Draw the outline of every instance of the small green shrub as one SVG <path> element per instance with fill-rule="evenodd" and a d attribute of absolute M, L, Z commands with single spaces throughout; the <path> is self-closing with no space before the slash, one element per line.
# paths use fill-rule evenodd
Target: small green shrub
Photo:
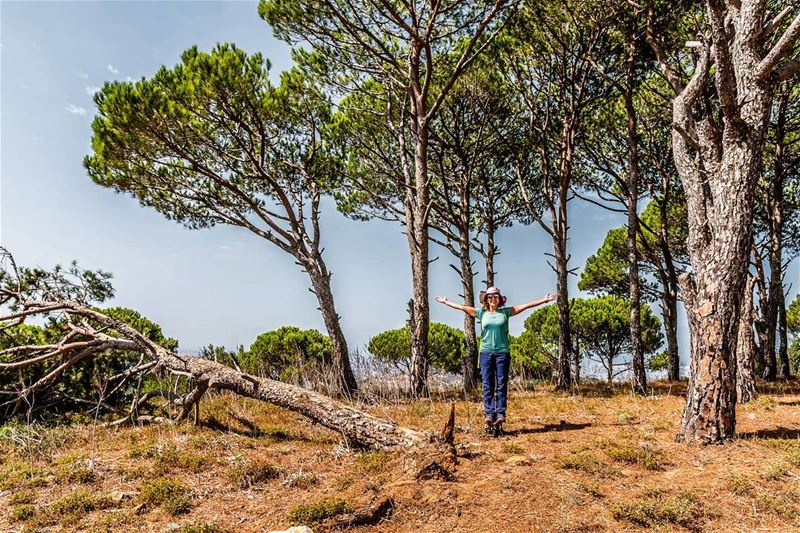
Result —
<path fill-rule="evenodd" d="M 74 492 L 61 498 L 53 503 L 50 507 L 52 512 L 58 515 L 69 514 L 85 514 L 93 511 L 107 508 L 112 505 L 112 501 L 106 497 L 97 495 L 95 491 L 82 488 Z"/>
<path fill-rule="evenodd" d="M 579 481 L 577 484 L 577 489 L 595 498 L 604 498 L 605 496 L 599 484 L 600 483 L 593 482 Z"/>
<path fill-rule="evenodd" d="M 160 478 L 153 481 L 142 486 L 140 497 L 143 503 L 150 505 L 156 505 L 172 515 L 177 515 L 185 513 L 189 511 L 191 506 L 191 502 L 188 496 L 189 491 L 183 484 L 178 481 L 164 478 Z"/>
<path fill-rule="evenodd" d="M 283 471 L 278 467 L 266 461 L 244 459 L 237 460 L 233 467 L 228 471 L 228 477 L 231 481 L 242 489 L 246 489 L 263 482 L 279 477 Z"/>
<path fill-rule="evenodd" d="M 695 529 L 704 515 L 704 510 L 700 501 L 693 495 L 689 493 L 683 493 L 676 496 L 672 496 L 659 492 L 648 494 L 634 502 L 621 502 L 611 505 L 611 511 L 615 519 L 628 521 L 640 525 L 648 527 L 674 524 L 690 529 Z"/>
<path fill-rule="evenodd" d="M 777 404 L 773 398 L 769 396 L 762 395 L 758 397 L 756 401 L 759 406 L 763 408 L 767 411 L 773 411 Z"/>
<path fill-rule="evenodd" d="M 287 517 L 292 524 L 299 525 L 320 522 L 328 518 L 344 513 L 352 511 L 352 509 L 346 501 L 336 498 L 327 498 L 315 503 L 296 506 L 289 510 Z"/>
<path fill-rule="evenodd" d="M 189 451 L 176 449 L 172 446 L 166 446 L 155 452 L 156 461 L 154 466 L 156 473 L 165 474 L 173 468 L 177 468 L 195 473 L 199 473 L 205 470 L 211 461 L 208 455 L 199 454 Z"/>
<path fill-rule="evenodd" d="M 523 447 L 518 444 L 512 442 L 508 442 L 501 445 L 501 451 L 505 453 L 517 454 L 526 451 Z"/>
<path fill-rule="evenodd" d="M 374 451 L 373 452 L 363 453 L 358 456 L 355 461 L 356 470 L 366 474 L 372 474 L 381 472 L 384 468 L 389 455 L 386 451 Z"/>
<path fill-rule="evenodd" d="M 15 492 L 9 496 L 8 501 L 9 505 L 30 504 L 34 503 L 34 494 L 32 491 L 25 489 Z"/>
<path fill-rule="evenodd" d="M 732 474 L 727 481 L 727 487 L 732 493 L 741 496 L 750 495 L 753 491 L 753 485 L 743 474 Z"/>
<path fill-rule="evenodd" d="M 764 491 L 758 494 L 755 499 L 755 505 L 758 511 L 796 520 L 800 518 L 800 509 L 798 509 L 798 496 L 791 492 L 783 492 L 776 494 Z"/>
<path fill-rule="evenodd" d="M 782 463 L 776 463 L 769 466 L 763 473 L 763 478 L 768 481 L 775 481 L 779 480 L 788 474 L 788 469 L 786 465 Z"/>
<path fill-rule="evenodd" d="M 608 442 L 603 446 L 608 457 L 615 461 L 630 464 L 637 464 L 650 471 L 659 471 L 664 469 L 669 463 L 665 456 L 664 452 L 645 446 L 640 446 L 629 443 L 620 443 Z"/>
<path fill-rule="evenodd" d="M 59 482 L 64 483 L 77 483 L 88 484 L 93 483 L 96 479 L 95 473 L 88 465 L 84 457 L 76 455 L 66 455 L 58 458 L 52 462 L 56 467 L 56 477 Z"/>
<path fill-rule="evenodd" d="M 15 461 L 9 461 L 0 472 L 0 490 L 15 490 L 30 487 L 40 487 L 47 484 L 46 477 L 47 472 L 43 469 L 32 464 Z"/>
<path fill-rule="evenodd" d="M 605 474 L 610 473 L 610 469 L 608 465 L 594 453 L 586 451 L 573 453 L 569 455 L 557 458 L 555 462 L 556 466 L 563 469 L 583 471 L 592 474 Z"/>
<path fill-rule="evenodd" d="M 10 520 L 13 522 L 25 521 L 31 519 L 35 514 L 35 510 L 33 505 L 27 504 L 21 504 L 23 505 L 18 505 L 13 508 L 10 515 Z"/>

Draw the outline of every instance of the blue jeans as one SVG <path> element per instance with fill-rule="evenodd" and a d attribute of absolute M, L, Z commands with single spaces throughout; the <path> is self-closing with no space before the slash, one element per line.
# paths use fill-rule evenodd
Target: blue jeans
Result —
<path fill-rule="evenodd" d="M 480 364 L 483 386 L 483 398 L 485 415 L 487 419 L 495 420 L 499 417 L 505 418 L 507 399 L 507 394 L 510 360 L 510 354 L 506 352 L 482 352 L 480 354 Z"/>

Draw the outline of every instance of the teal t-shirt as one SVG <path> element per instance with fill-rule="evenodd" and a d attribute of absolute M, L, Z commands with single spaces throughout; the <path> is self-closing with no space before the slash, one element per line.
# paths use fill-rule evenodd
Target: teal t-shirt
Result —
<path fill-rule="evenodd" d="M 476 309 L 476 318 L 481 322 L 481 342 L 480 351 L 505 352 L 510 352 L 509 343 L 509 330 L 508 323 L 513 311 L 512 307 L 503 307 L 494 312 L 487 311 L 482 308 Z"/>

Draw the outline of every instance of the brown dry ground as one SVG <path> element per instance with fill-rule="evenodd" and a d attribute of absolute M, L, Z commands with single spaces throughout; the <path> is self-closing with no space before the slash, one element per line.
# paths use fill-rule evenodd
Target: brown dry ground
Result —
<path fill-rule="evenodd" d="M 183 525 L 182 531 L 266 531 L 289 527 L 300 509 L 337 497 L 355 509 L 367 504 L 373 496 L 394 498 L 394 513 L 380 524 L 354 529 L 365 532 L 427 532 L 636 531 L 646 528 L 662 531 L 800 531 L 800 385 L 773 385 L 753 403 L 738 407 L 739 440 L 724 445 L 701 447 L 676 443 L 685 384 L 657 383 L 648 398 L 634 398 L 622 384 L 613 389 L 603 385 L 583 386 L 576 396 L 559 395 L 547 390 L 511 393 L 507 436 L 493 438 L 482 435 L 480 404 L 456 401 L 456 437 L 460 454 L 455 481 L 410 481 L 405 477 L 403 452 L 365 452 L 344 448 L 336 434 L 275 406 L 223 395 L 203 401 L 200 425 L 107 429 L 92 424 L 52 429 L 12 425 L 0 431 L 0 531 L 166 531 Z M 405 425 L 430 430 L 439 429 L 448 414 L 448 400 L 365 407 L 370 411 Z M 148 485 L 159 478 L 181 483 L 184 495 L 161 486 L 162 501 L 147 499 Z"/>

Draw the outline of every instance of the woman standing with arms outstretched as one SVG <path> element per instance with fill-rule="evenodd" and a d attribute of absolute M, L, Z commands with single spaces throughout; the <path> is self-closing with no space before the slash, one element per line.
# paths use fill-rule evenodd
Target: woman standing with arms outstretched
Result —
<path fill-rule="evenodd" d="M 485 293 L 480 293 L 481 308 L 476 308 L 458 304 L 440 296 L 436 296 L 435 300 L 452 308 L 463 311 L 479 320 L 481 324 L 480 365 L 483 385 L 483 398 L 486 428 L 487 432 L 496 435 L 501 433 L 506 417 L 507 390 L 510 362 L 509 331 L 508 324 L 509 318 L 523 311 L 556 300 L 556 294 L 548 294 L 544 298 L 521 305 L 505 308 L 506 298 L 497 287 L 489 287 Z"/>

